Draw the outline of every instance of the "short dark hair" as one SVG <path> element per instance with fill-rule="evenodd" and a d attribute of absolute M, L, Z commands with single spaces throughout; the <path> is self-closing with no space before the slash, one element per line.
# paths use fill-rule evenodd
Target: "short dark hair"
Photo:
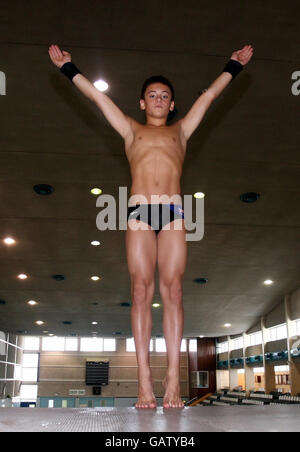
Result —
<path fill-rule="evenodd" d="M 175 98 L 175 94 L 174 89 L 172 84 L 168 79 L 161 75 L 155 75 L 157 76 L 152 76 L 145 81 L 142 88 L 141 95 L 141 99 L 144 99 L 144 97 L 146 90 L 148 86 L 154 83 L 161 83 L 169 87 L 171 91 L 172 95 L 171 101 L 173 101 Z"/>

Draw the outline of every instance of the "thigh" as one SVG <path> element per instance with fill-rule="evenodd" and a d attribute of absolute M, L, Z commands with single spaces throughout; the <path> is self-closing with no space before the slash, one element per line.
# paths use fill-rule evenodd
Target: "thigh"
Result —
<path fill-rule="evenodd" d="M 145 230 L 133 230 L 128 227 L 126 233 L 126 249 L 128 269 L 131 276 L 132 277 L 138 276 L 148 281 L 153 279 L 157 260 L 157 241 L 155 232 L 148 225 L 149 229 Z"/>
<path fill-rule="evenodd" d="M 172 230 L 162 230 L 158 235 L 158 265 L 160 280 L 167 283 L 171 283 L 174 278 L 181 278 L 184 274 L 186 268 L 187 256 L 187 243 L 185 238 L 186 232 L 183 220 L 176 220 L 172 223 Z M 179 226 L 180 222 L 182 226 L 178 231 L 173 228 L 176 222 Z"/>

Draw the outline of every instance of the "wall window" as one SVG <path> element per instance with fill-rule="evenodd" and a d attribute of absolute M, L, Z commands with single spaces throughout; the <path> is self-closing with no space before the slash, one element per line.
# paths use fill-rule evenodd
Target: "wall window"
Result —
<path fill-rule="evenodd" d="M 126 340 L 126 352 L 136 352 L 134 338 L 129 338 L 127 339 Z M 153 339 L 151 339 L 150 342 L 149 352 L 153 352 Z"/>
<path fill-rule="evenodd" d="M 102 352 L 103 350 L 103 338 L 99 338 L 93 337 L 95 338 L 81 338 L 80 345 L 80 351 L 83 352 Z"/>
<path fill-rule="evenodd" d="M 182 339 L 180 352 L 186 352 L 187 350 L 187 341 L 186 339 Z"/>
<path fill-rule="evenodd" d="M 233 340 L 232 341 L 232 350 L 235 350 L 242 349 L 244 345 L 244 342 L 243 337 L 238 337 L 240 338 L 237 338 Z"/>
<path fill-rule="evenodd" d="M 115 352 L 116 350 L 116 339 L 112 338 L 104 338 L 103 345 L 103 351 L 108 352 Z"/>
<path fill-rule="evenodd" d="M 37 382 L 38 371 L 39 355 L 37 354 L 25 353 L 27 354 L 23 354 L 22 371 L 22 382 Z"/>
<path fill-rule="evenodd" d="M 65 351 L 78 351 L 78 339 L 76 338 L 65 338 Z"/>
<path fill-rule="evenodd" d="M 165 339 L 163 338 L 156 338 L 155 343 L 155 348 L 156 352 L 166 352 L 167 350 L 166 351 L 166 346 Z"/>
<path fill-rule="evenodd" d="M 284 365 L 282 366 L 275 366 L 274 368 L 275 372 L 289 372 L 290 370 L 289 366 Z"/>
<path fill-rule="evenodd" d="M 38 387 L 37 385 L 26 385 L 22 384 L 21 387 L 20 393 L 20 397 L 21 401 L 25 402 L 29 402 L 36 401 L 37 397 Z"/>
<path fill-rule="evenodd" d="M 197 352 L 197 341 L 196 339 L 192 339 L 190 340 L 189 341 L 189 351 L 192 352 Z"/>
<path fill-rule="evenodd" d="M 65 349 L 65 338 L 63 337 L 44 337 L 42 340 L 42 350 L 45 351 L 64 351 Z"/>
<path fill-rule="evenodd" d="M 253 346 L 262 344 L 263 342 L 262 331 L 255 333 L 249 335 L 249 338 L 250 346 Z"/>
<path fill-rule="evenodd" d="M 218 344 L 217 345 L 217 354 L 225 353 L 229 351 L 229 346 L 228 342 L 223 342 Z"/>
<path fill-rule="evenodd" d="M 27 351 L 36 351 L 40 349 L 40 338 L 38 337 L 33 337 L 29 336 L 24 338 L 24 350 Z"/>
<path fill-rule="evenodd" d="M 270 341 L 274 341 L 284 339 L 288 338 L 287 337 L 287 326 L 288 325 L 284 324 L 269 329 L 270 335 Z"/>

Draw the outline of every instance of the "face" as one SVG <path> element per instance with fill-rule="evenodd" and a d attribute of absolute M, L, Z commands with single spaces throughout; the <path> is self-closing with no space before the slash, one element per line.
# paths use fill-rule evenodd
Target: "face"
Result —
<path fill-rule="evenodd" d="M 171 91 L 169 87 L 161 83 L 155 83 L 148 86 L 144 96 L 145 100 L 140 100 L 140 106 L 142 110 L 145 110 L 147 115 L 159 118 L 167 117 L 170 111 L 174 111 L 174 101 L 171 101 L 172 96 Z"/>

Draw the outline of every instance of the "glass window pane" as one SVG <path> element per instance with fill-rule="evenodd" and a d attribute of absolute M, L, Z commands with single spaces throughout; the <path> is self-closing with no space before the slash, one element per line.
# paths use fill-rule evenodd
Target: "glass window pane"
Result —
<path fill-rule="evenodd" d="M 36 385 L 23 385 L 22 383 L 20 393 L 20 397 L 22 401 L 35 401 L 37 397 L 38 386 Z"/>
<path fill-rule="evenodd" d="M 116 339 L 114 339 L 104 338 L 103 349 L 103 351 L 116 351 Z"/>
<path fill-rule="evenodd" d="M 134 352 L 136 351 L 135 348 L 134 338 L 129 338 L 127 339 L 126 340 L 126 352 Z"/>
<path fill-rule="evenodd" d="M 187 344 L 186 339 L 182 339 L 181 346 L 181 347 L 180 351 L 182 352 L 186 352 L 187 350 Z"/>
<path fill-rule="evenodd" d="M 44 337 L 42 341 L 42 350 L 45 351 L 64 351 L 65 341 L 63 337 Z"/>
<path fill-rule="evenodd" d="M 78 351 L 78 339 L 76 338 L 66 338 L 65 341 L 65 351 Z"/>
<path fill-rule="evenodd" d="M 197 352 L 197 340 L 195 339 L 191 339 L 193 340 L 189 340 L 189 351 L 192 352 Z"/>
<path fill-rule="evenodd" d="M 22 381 L 29 382 L 36 382 L 37 380 L 38 369 L 36 368 L 23 368 L 22 375 Z"/>
<path fill-rule="evenodd" d="M 81 338 L 80 351 L 87 352 L 102 352 L 103 350 L 103 339 L 101 338 Z"/>
<path fill-rule="evenodd" d="M 156 352 L 166 352 L 166 346 L 165 339 L 163 338 L 157 338 L 156 341 Z"/>
<path fill-rule="evenodd" d="M 134 338 L 127 338 L 126 341 L 126 352 L 136 352 Z M 153 347 L 154 349 L 153 343 L 153 339 L 150 339 L 149 351 L 152 352 L 153 352 Z"/>
<path fill-rule="evenodd" d="M 17 380 L 21 380 L 22 376 L 22 366 L 18 365 L 15 365 L 14 374 L 14 379 Z"/>
<path fill-rule="evenodd" d="M 38 367 L 38 363 L 39 355 L 37 354 L 29 354 L 25 353 L 24 355 L 23 353 L 23 362 L 22 364 L 24 368 L 29 367 L 33 368 Z"/>
<path fill-rule="evenodd" d="M 32 337 L 28 336 L 30 337 L 25 337 L 24 344 L 24 350 L 27 351 L 35 350 L 39 350 L 40 346 L 40 338 L 38 337 Z"/>

